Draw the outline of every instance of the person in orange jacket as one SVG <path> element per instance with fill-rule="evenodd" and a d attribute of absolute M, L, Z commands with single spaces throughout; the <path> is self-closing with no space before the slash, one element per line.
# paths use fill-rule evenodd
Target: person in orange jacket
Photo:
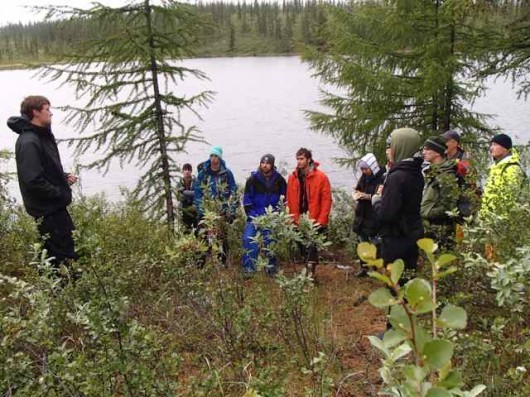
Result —
<path fill-rule="evenodd" d="M 297 167 L 289 176 L 287 185 L 286 204 L 288 212 L 292 215 L 295 224 L 299 224 L 300 215 L 305 214 L 318 226 L 320 232 L 325 232 L 328 223 L 332 205 L 332 201 L 331 186 L 328 178 L 324 172 L 318 169 L 319 163 L 313 160 L 311 150 L 304 148 L 300 148 L 296 153 Z M 318 253 L 315 247 L 310 247 L 301 250 L 307 265 L 308 273 L 313 276 L 318 260 Z"/>

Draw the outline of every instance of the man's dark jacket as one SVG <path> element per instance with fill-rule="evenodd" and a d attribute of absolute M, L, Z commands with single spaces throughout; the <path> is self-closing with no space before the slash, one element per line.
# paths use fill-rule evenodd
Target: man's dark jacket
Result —
<path fill-rule="evenodd" d="M 355 216 L 353 226 L 354 233 L 370 236 L 375 236 L 378 231 L 377 224 L 373 210 L 371 200 L 358 200 L 355 209 Z M 355 189 L 355 190 L 372 195 L 376 194 L 377 187 L 383 183 L 385 169 L 380 169 L 377 174 L 368 176 L 363 174 L 360 178 Z"/>
<path fill-rule="evenodd" d="M 260 170 L 252 172 L 250 177 L 247 179 L 244 192 L 243 201 L 244 210 L 247 215 L 247 220 L 250 221 L 252 217 L 260 216 L 266 214 L 266 209 L 270 206 L 277 211 L 281 197 L 286 195 L 286 182 L 282 175 L 274 169 L 267 180 Z"/>
<path fill-rule="evenodd" d="M 69 205 L 72 200 L 72 193 L 62 166 L 56 142 L 50 128 L 39 127 L 31 124 L 27 117 L 10 117 L 7 123 L 9 128 L 19 135 L 15 148 L 18 179 L 22 197 L 27 212 L 32 216 L 38 218 L 52 213 Z"/>
<path fill-rule="evenodd" d="M 415 241 L 423 237 L 423 231 L 422 220 L 420 214 L 420 209 L 424 184 L 421 168 L 423 160 L 420 158 L 410 158 L 399 162 L 389 171 L 385 182 L 383 196 L 382 200 L 374 204 L 374 210 L 380 225 L 380 235 L 383 237 L 406 237 Z"/>

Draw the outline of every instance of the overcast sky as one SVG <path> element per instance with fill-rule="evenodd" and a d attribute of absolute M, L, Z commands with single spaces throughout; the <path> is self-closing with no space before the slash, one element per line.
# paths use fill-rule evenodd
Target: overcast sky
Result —
<path fill-rule="evenodd" d="M 28 7 L 37 6 L 60 5 L 67 5 L 73 7 L 84 8 L 88 8 L 95 2 L 91 0 L 10 0 L 6 1 L 4 0 L 1 5 L 0 12 L 0 26 L 4 26 L 10 23 L 16 23 L 20 22 L 24 23 L 40 21 L 44 19 L 45 13 L 37 14 Z M 131 2 L 131 0 L 99 0 L 98 3 L 114 7 L 123 5 Z"/>

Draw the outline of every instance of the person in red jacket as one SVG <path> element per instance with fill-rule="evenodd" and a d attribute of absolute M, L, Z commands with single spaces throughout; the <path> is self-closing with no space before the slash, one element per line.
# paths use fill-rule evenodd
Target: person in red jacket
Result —
<path fill-rule="evenodd" d="M 332 202 L 331 186 L 328 178 L 325 173 L 318 169 L 319 163 L 313 160 L 311 151 L 305 148 L 301 148 L 296 152 L 297 168 L 289 175 L 287 187 L 286 203 L 288 212 L 292 215 L 295 224 L 298 224 L 302 214 L 307 214 L 309 218 L 316 224 L 320 232 L 325 232 L 328 223 L 331 210 Z M 302 252 L 307 263 L 308 274 L 313 275 L 318 261 L 318 253 L 315 247 L 309 246 Z"/>

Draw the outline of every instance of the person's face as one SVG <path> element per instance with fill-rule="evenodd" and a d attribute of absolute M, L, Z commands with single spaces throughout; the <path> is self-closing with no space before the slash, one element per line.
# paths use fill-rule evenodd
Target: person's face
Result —
<path fill-rule="evenodd" d="M 373 173 L 371 169 L 370 168 L 362 167 L 360 169 L 363 175 L 367 176 L 371 176 Z"/>
<path fill-rule="evenodd" d="M 192 170 L 188 169 L 184 169 L 186 170 L 183 170 L 183 176 L 189 178 L 187 177 L 191 177 L 192 173 Z"/>
<path fill-rule="evenodd" d="M 262 161 L 260 164 L 260 169 L 262 173 L 266 175 L 270 174 L 273 168 L 272 164 L 266 161 Z"/>
<path fill-rule="evenodd" d="M 50 108 L 50 105 L 46 104 L 44 104 L 41 110 L 33 110 L 33 117 L 31 121 L 34 124 L 41 127 L 47 127 L 51 126 L 52 119 L 52 115 L 53 115 Z"/>
<path fill-rule="evenodd" d="M 309 159 L 304 156 L 305 155 L 301 155 L 296 157 L 297 163 L 297 168 L 301 170 L 306 170 L 308 167 L 309 163 Z"/>
<path fill-rule="evenodd" d="M 453 139 L 448 139 L 450 140 L 446 140 L 446 143 L 447 153 L 453 153 L 456 151 L 458 146 L 458 142 L 457 141 Z"/>
<path fill-rule="evenodd" d="M 424 147 L 423 150 L 423 156 L 424 160 L 430 163 L 434 163 L 438 162 L 441 158 L 441 155 L 437 152 L 426 147 Z"/>
<path fill-rule="evenodd" d="M 210 160 L 212 169 L 217 169 L 220 167 L 221 161 L 220 163 L 220 158 L 215 155 L 211 154 L 213 155 L 210 155 Z"/>
<path fill-rule="evenodd" d="M 498 144 L 494 142 L 492 142 L 490 148 L 490 153 L 491 155 L 495 160 L 500 159 L 504 157 L 508 154 L 509 150 Z"/>
<path fill-rule="evenodd" d="M 385 152 L 387 159 L 390 163 L 392 163 L 394 162 L 393 151 L 391 148 L 392 147 L 387 147 L 386 151 Z"/>

